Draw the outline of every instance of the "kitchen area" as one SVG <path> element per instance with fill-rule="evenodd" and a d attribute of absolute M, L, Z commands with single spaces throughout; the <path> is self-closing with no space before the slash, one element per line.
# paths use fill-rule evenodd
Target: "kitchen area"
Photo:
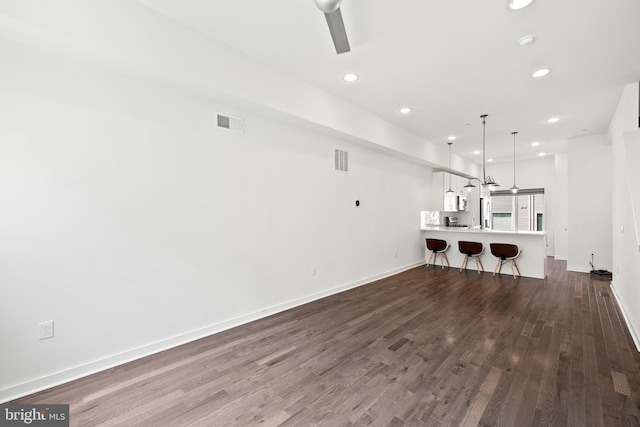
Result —
<path fill-rule="evenodd" d="M 521 252 L 516 261 L 522 276 L 542 279 L 546 278 L 546 259 L 547 233 L 544 229 L 540 208 L 530 209 L 535 222 L 531 228 L 521 219 L 524 224 L 518 227 L 518 219 L 527 199 L 541 201 L 539 191 L 512 193 L 483 187 L 478 179 L 455 175 L 450 176 L 446 171 L 433 172 L 433 197 L 432 210 L 420 212 L 420 226 L 424 239 L 431 238 L 445 240 L 450 246 L 446 253 L 452 268 L 461 268 L 465 255 L 458 250 L 458 241 L 469 241 L 483 243 L 484 251 L 479 257 L 487 273 L 492 273 L 499 259 L 490 252 L 490 243 L 504 243 L 517 245 Z M 514 215 L 508 214 L 502 205 L 511 200 L 514 207 Z M 499 200 L 497 212 L 492 212 L 492 198 Z M 505 266 L 501 269 L 501 274 L 511 275 L 511 269 Z M 465 268 L 476 271 L 475 263 L 468 263 Z M 498 227 L 494 227 L 494 218 L 499 220 Z M 425 246 L 425 260 L 430 256 Z M 512 217 L 511 221 L 504 221 Z"/>

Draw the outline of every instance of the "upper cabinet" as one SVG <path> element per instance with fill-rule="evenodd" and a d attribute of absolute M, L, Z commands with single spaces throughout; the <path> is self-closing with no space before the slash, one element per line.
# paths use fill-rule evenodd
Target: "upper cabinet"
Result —
<path fill-rule="evenodd" d="M 431 198 L 428 204 L 428 210 L 450 212 L 469 213 L 469 223 L 475 222 L 472 219 L 479 217 L 479 205 L 480 185 L 477 180 L 471 180 L 471 183 L 476 186 L 469 192 L 463 187 L 469 183 L 469 179 L 455 175 L 451 175 L 451 188 L 454 192 L 454 196 L 448 196 L 446 192 L 449 188 L 449 172 L 433 172 L 432 181 Z"/>
<path fill-rule="evenodd" d="M 464 186 L 469 181 L 456 175 L 449 176 L 449 172 L 433 172 L 432 187 L 432 191 L 433 199 L 431 203 L 431 210 L 450 212 L 467 211 L 468 204 L 467 201 L 467 196 L 464 191 Z M 449 189 L 453 190 L 452 194 L 447 192 Z"/>
<path fill-rule="evenodd" d="M 455 192 L 453 193 L 447 193 L 445 192 L 443 200 L 444 209 L 442 209 L 446 212 L 457 212 L 458 210 L 458 197 Z"/>

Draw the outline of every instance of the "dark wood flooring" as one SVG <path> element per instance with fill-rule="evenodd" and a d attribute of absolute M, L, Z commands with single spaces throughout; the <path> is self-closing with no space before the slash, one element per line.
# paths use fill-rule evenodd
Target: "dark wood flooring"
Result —
<path fill-rule="evenodd" d="M 640 426 L 640 358 L 606 281 L 592 280 L 588 274 L 565 272 L 566 263 L 549 259 L 549 277 L 544 280 L 499 276 L 421 267 L 354 289 L 146 358 L 21 399 L 14 403 L 70 403 L 73 426 L 270 426 L 353 425 L 402 426 Z"/>

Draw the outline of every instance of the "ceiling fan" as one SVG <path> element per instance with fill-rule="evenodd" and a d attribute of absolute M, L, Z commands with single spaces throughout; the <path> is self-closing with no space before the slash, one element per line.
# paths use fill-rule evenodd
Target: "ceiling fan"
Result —
<path fill-rule="evenodd" d="M 341 0 L 314 0 L 318 8 L 324 13 L 337 54 L 345 53 L 350 51 L 350 48 L 340 9 Z"/>

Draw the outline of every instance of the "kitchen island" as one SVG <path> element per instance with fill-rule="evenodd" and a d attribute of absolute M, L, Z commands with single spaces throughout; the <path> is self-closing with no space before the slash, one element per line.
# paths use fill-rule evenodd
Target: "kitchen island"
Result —
<path fill-rule="evenodd" d="M 423 238 L 431 238 L 446 240 L 450 246 L 446 253 L 452 268 L 460 268 L 465 255 L 458 251 L 458 241 L 471 241 L 483 243 L 484 251 L 480 257 L 486 272 L 492 273 L 499 259 L 491 254 L 489 243 L 507 243 L 517 245 L 522 252 L 516 260 L 522 276 L 542 279 L 546 278 L 546 270 L 547 232 L 513 231 L 501 231 L 455 227 L 433 226 L 422 226 Z M 506 263 L 502 268 L 501 273 L 511 275 L 511 267 Z M 474 262 L 469 262 L 466 268 L 475 271 L 476 267 Z M 425 250 L 425 261 L 429 256 L 424 239 L 422 243 Z"/>

